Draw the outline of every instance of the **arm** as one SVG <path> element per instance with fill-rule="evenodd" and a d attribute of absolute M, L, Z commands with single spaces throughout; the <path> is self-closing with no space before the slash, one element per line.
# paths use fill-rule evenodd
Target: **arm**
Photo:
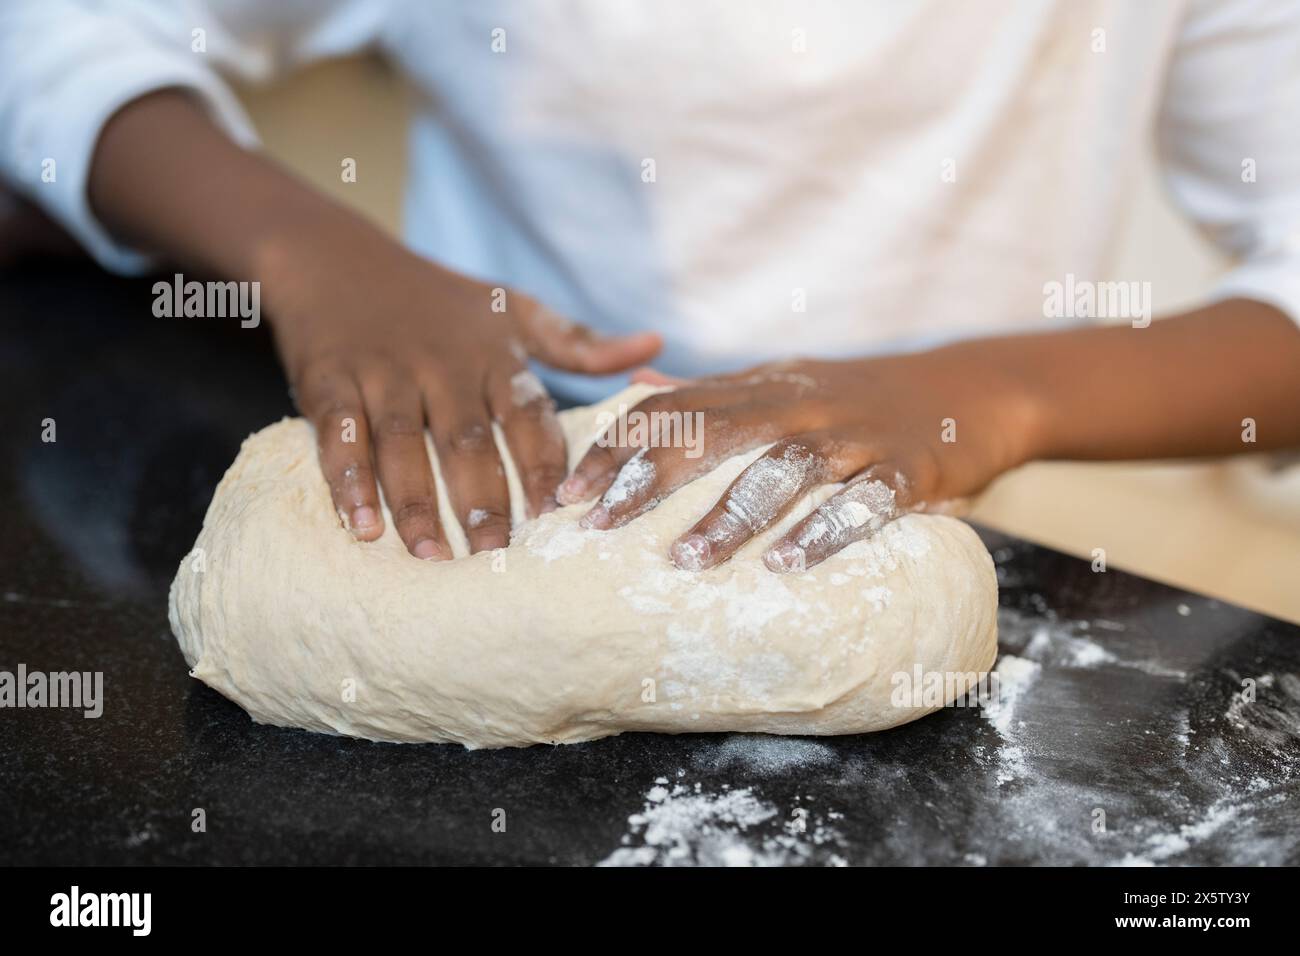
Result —
<path fill-rule="evenodd" d="M 802 496 L 822 484 L 844 482 L 845 486 L 773 544 L 763 558 L 773 572 L 797 571 L 811 566 L 904 513 L 975 493 L 1012 467 L 1037 458 L 1143 458 L 1226 454 L 1245 450 L 1300 446 L 1300 328 L 1273 307 L 1247 300 L 1230 300 L 1143 327 L 1088 328 L 965 342 L 917 354 L 837 362 L 794 362 L 692 383 L 644 401 L 638 411 L 703 415 L 704 454 L 692 458 L 680 447 L 646 449 L 634 467 L 648 481 L 624 482 L 631 494 L 602 497 L 582 519 L 589 528 L 619 527 L 648 510 L 674 489 L 735 454 L 773 441 L 773 446 L 738 477 L 710 511 L 672 544 L 671 557 L 684 570 L 714 567 L 787 513 Z M 639 448 L 594 445 L 560 488 L 560 501 L 571 504 L 603 494 Z M 1242 423 L 1253 418 L 1258 444 L 1245 444 Z"/>
<path fill-rule="evenodd" d="M 87 189 L 92 212 L 116 239 L 132 246 L 217 275 L 246 278 L 275 277 L 267 292 L 273 312 L 290 293 L 285 284 L 313 284 L 319 276 L 297 276 L 285 261 L 302 252 L 304 262 L 328 253 L 336 259 L 341 251 L 327 248 L 342 236 L 365 252 L 386 250 L 394 244 L 376 228 L 255 153 L 244 150 L 222 133 L 183 90 L 165 90 L 139 98 L 115 114 L 102 130 L 93 156 Z"/>
<path fill-rule="evenodd" d="M 1300 446 L 1300 331 L 1294 321 L 1271 306 L 1244 299 L 1232 299 L 1140 327 L 1095 327 L 958 344 L 937 353 L 973 370 L 987 364 L 1023 398 L 1028 428 L 1021 459 L 1126 459 L 1208 456 Z M 1255 445 L 1243 444 L 1243 419 L 1256 422 Z"/>
<path fill-rule="evenodd" d="M 671 554 L 679 566 L 700 570 L 724 560 L 817 484 L 844 481 L 846 486 L 770 548 L 765 560 L 774 571 L 798 570 L 873 532 L 897 514 L 977 491 L 1002 472 L 1032 458 L 1143 458 L 1209 455 L 1300 445 L 1300 158 L 1300 6 L 1289 0 L 1191 0 L 1171 60 L 1155 128 L 1171 196 L 1223 251 L 1238 260 L 1205 307 L 1143 327 L 1088 328 L 960 343 L 921 354 L 837 363 L 798 363 L 690 386 L 646 403 L 669 410 L 700 410 L 705 414 L 707 455 L 693 461 L 665 448 L 644 453 L 655 479 L 626 500 L 596 502 L 585 520 L 593 527 L 616 527 L 646 510 L 667 491 L 728 455 L 770 441 L 778 444 L 740 477 L 712 510 L 674 544 Z M 636 449 L 596 448 L 587 454 L 561 488 L 561 501 L 577 501 L 602 493 Z M 1253 419 L 1255 444 L 1246 444 L 1244 419 Z M 717 428 L 732 421 L 743 429 Z"/>
<path fill-rule="evenodd" d="M 434 439 L 453 508 L 467 532 L 469 550 L 503 544 L 509 529 L 508 495 L 490 428 L 499 423 L 518 459 L 530 511 L 544 510 L 564 467 L 564 450 L 549 398 L 526 370 L 529 355 L 575 371 L 609 372 L 646 359 L 658 349 L 653 336 L 601 341 L 520 294 L 494 299 L 493 289 L 420 260 L 362 219 L 323 197 L 250 150 L 257 138 L 222 75 L 264 80 L 278 69 L 369 45 L 382 33 L 385 7 L 362 0 L 328 0 L 286 13 L 248 9 L 224 20 L 225 7 L 166 3 L 109 5 L 83 0 L 10 0 L 0 5 L 0 172 L 111 270 L 139 274 L 163 256 L 220 278 L 258 281 L 299 407 L 316 424 L 323 468 L 341 519 L 359 539 L 374 539 L 385 529 L 379 487 L 406 547 L 422 557 L 448 557 L 456 544 L 441 525 L 424 440 L 426 427 Z M 207 45 L 195 44 L 195 31 L 206 32 Z"/>
<path fill-rule="evenodd" d="M 658 349 L 653 335 L 603 340 L 555 315 L 521 293 L 507 294 L 505 312 L 493 311 L 494 289 L 420 259 L 357 215 L 337 205 L 263 158 L 232 143 L 183 92 L 162 90 L 128 104 L 105 126 L 93 159 L 88 188 L 93 211 L 115 237 L 221 276 L 261 282 L 275 337 L 299 406 L 316 425 L 321 461 L 339 516 L 358 538 L 371 541 L 384 531 L 379 485 L 407 549 L 421 558 L 451 558 L 453 547 L 441 522 L 424 437 L 429 426 L 453 505 L 473 552 L 506 545 L 510 528 L 509 494 L 492 435 L 492 422 L 499 423 L 520 467 L 530 514 L 546 510 L 564 469 L 565 452 L 550 400 L 526 367 L 528 354 L 572 371 L 610 372 L 644 361 Z"/>

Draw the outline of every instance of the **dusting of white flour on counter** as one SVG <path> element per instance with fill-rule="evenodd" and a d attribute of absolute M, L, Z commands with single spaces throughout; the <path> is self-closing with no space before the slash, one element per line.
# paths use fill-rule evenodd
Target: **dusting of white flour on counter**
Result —
<path fill-rule="evenodd" d="M 1003 784 L 1023 776 L 1025 772 L 1025 755 L 1023 749 L 1016 741 L 1017 732 L 1021 725 L 1016 718 L 1016 705 L 1030 687 L 1037 679 L 1042 669 L 1040 664 L 1014 655 L 1005 654 L 1000 657 L 995 672 L 998 677 L 998 696 L 983 710 L 1000 736 L 998 783 Z"/>
<path fill-rule="evenodd" d="M 837 752 L 826 743 L 797 737 L 787 737 L 759 734 L 731 734 L 716 746 L 701 747 L 693 759 L 697 765 L 715 771 L 719 770 L 744 771 L 755 776 L 771 776 L 793 771 L 827 767 L 839 763 Z"/>
<path fill-rule="evenodd" d="M 1238 819 L 1242 812 L 1241 808 L 1225 800 L 1220 800 L 1210 807 L 1201 817 L 1178 827 L 1177 831 L 1156 833 L 1146 839 L 1146 852 L 1139 854 L 1128 853 L 1116 865 L 1131 867 L 1154 866 L 1175 857 L 1211 837 Z"/>
<path fill-rule="evenodd" d="M 840 818 L 839 814 L 818 815 L 798 805 L 785 815 L 772 803 L 758 796 L 752 788 L 726 789 L 720 792 L 706 792 L 700 784 L 671 783 L 663 776 L 646 792 L 643 810 L 630 816 L 623 844 L 597 865 L 615 867 L 644 866 L 704 866 L 737 867 L 782 866 L 806 864 L 844 865 L 843 859 L 829 849 L 840 845 L 842 837 L 829 821 Z"/>

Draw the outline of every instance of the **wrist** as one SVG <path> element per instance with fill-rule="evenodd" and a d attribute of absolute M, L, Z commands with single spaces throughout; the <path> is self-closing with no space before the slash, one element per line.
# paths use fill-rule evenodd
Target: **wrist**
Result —
<path fill-rule="evenodd" d="M 291 216 L 248 243 L 248 268 L 253 278 L 263 282 L 263 297 L 274 324 L 280 329 L 306 320 L 322 309 L 338 308 L 358 293 L 357 286 L 370 277 L 393 271 L 391 264 L 412 256 L 402 245 L 368 222 L 346 210 L 331 208 L 316 210 L 305 216 Z"/>
<path fill-rule="evenodd" d="M 1032 461 L 1051 456 L 1052 394 L 1044 385 L 1040 357 L 1035 355 L 1025 339 L 1009 337 L 960 343 L 940 349 L 953 364 L 952 375 L 974 383 L 986 400 L 987 413 L 996 424 L 995 430 L 1000 440 L 1002 470 L 1009 470 Z"/>

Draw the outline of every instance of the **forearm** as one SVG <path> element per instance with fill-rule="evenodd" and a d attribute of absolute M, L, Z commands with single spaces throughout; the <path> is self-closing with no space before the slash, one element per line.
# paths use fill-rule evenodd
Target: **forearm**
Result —
<path fill-rule="evenodd" d="M 1059 332 L 961 343 L 939 351 L 988 373 L 1025 411 L 1024 459 L 1125 459 L 1204 456 L 1300 446 L 1300 330 L 1289 318 L 1269 305 L 1247 300 L 1229 300 L 1137 328 L 1126 326 L 1083 328 Z M 1255 422 L 1255 444 L 1243 442 L 1244 419 Z"/>
<path fill-rule="evenodd" d="M 375 227 L 263 157 L 240 148 L 206 117 L 201 107 L 180 91 L 160 91 L 132 102 L 116 114 L 103 131 L 94 154 L 88 187 L 90 203 L 101 221 L 117 238 L 169 259 L 222 276 L 265 281 L 264 296 L 273 309 L 295 296 L 295 287 L 310 280 L 312 261 L 326 269 L 363 258 L 367 250 L 395 251 L 400 246 Z"/>

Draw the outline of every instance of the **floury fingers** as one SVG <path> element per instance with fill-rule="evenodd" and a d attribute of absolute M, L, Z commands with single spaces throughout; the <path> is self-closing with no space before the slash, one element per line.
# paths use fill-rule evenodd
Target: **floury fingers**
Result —
<path fill-rule="evenodd" d="M 19 663 L 15 672 L 0 670 L 0 708 L 63 708 L 82 709 L 86 718 L 99 718 L 103 711 L 103 672 L 57 672 L 29 671 L 25 664 Z"/>
<path fill-rule="evenodd" d="M 685 449 L 684 458 L 699 459 L 704 453 L 704 413 L 700 411 L 660 410 L 646 411 L 630 407 L 624 402 L 614 410 L 602 411 L 595 421 L 601 431 L 595 443 L 601 447 L 646 448 L 670 447 Z"/>

